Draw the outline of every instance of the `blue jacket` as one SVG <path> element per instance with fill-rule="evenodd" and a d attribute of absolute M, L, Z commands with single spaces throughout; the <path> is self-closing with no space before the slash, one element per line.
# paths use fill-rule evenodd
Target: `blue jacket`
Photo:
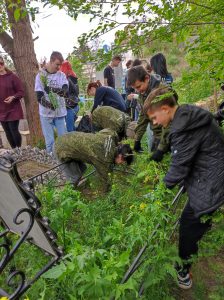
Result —
<path fill-rule="evenodd" d="M 126 112 L 126 107 L 125 102 L 122 96 L 114 89 L 110 87 L 106 86 L 102 86 L 102 87 L 97 88 L 94 100 L 94 104 L 92 109 L 92 113 L 99 105 L 106 106 L 110 106 L 119 110 L 123 112 Z"/>

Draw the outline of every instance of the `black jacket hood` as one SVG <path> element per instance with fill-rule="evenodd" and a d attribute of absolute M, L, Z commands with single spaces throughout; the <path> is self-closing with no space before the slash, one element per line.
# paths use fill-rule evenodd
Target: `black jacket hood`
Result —
<path fill-rule="evenodd" d="M 187 131 L 202 127 L 208 125 L 212 122 L 213 118 L 212 114 L 209 112 L 199 107 L 193 105 L 189 105 L 185 104 L 178 107 L 173 120 L 171 124 L 171 128 L 170 133 L 182 131 Z"/>

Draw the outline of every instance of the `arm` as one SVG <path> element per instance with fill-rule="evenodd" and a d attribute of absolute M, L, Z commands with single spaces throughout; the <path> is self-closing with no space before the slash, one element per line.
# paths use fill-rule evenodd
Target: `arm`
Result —
<path fill-rule="evenodd" d="M 44 95 L 44 92 L 40 91 L 37 91 L 36 93 L 38 102 L 43 106 L 47 108 L 50 108 L 51 110 L 55 110 L 55 109 L 52 104 L 48 101 L 46 99 Z"/>
<path fill-rule="evenodd" d="M 163 152 L 164 153 L 168 152 L 170 146 L 169 139 L 169 132 L 170 128 L 168 127 L 166 128 L 162 128 L 162 132 L 159 144 L 157 149 Z"/>
<path fill-rule="evenodd" d="M 47 108 L 50 108 L 51 110 L 55 110 L 55 109 L 51 103 L 45 98 L 46 92 L 40 77 L 40 73 L 38 73 L 35 80 L 35 90 L 37 97 L 38 102 L 43 106 Z"/>
<path fill-rule="evenodd" d="M 14 99 L 19 100 L 23 97 L 24 97 L 25 94 L 23 86 L 21 81 L 14 73 L 13 76 L 13 86 L 15 93 L 13 96 L 14 96 Z"/>
<path fill-rule="evenodd" d="M 108 86 L 108 83 L 107 78 L 104 78 L 104 86 Z"/>
<path fill-rule="evenodd" d="M 101 182 L 102 182 L 102 186 L 104 191 L 107 192 L 111 189 L 111 176 L 108 174 L 111 174 L 113 170 L 112 166 L 109 164 L 98 163 L 94 165 L 98 174 L 99 174 Z"/>
<path fill-rule="evenodd" d="M 91 114 L 103 101 L 103 99 L 106 93 L 107 89 L 103 87 L 99 87 L 98 89 L 97 87 L 96 93 L 94 98 L 94 102 L 93 107 L 91 111 Z"/>
<path fill-rule="evenodd" d="M 104 85 L 107 86 L 108 86 L 108 77 L 109 73 L 108 75 L 108 70 L 106 67 L 104 70 Z"/>
<path fill-rule="evenodd" d="M 149 122 L 149 120 L 147 116 L 142 112 L 141 112 L 138 119 L 137 125 L 135 129 L 135 140 L 137 141 L 141 141 L 142 138 L 146 130 L 147 126 Z"/>
<path fill-rule="evenodd" d="M 172 152 L 171 156 L 172 158 L 170 167 L 164 179 L 166 186 L 171 188 L 186 178 L 190 174 L 192 164 L 199 148 L 202 141 L 198 137 L 198 132 L 197 130 L 192 133 L 182 133 L 176 134 L 171 137 L 172 139 L 171 146 L 172 144 Z"/>
<path fill-rule="evenodd" d="M 66 97 L 68 94 L 68 84 L 63 84 L 62 88 L 53 88 L 48 91 L 53 90 L 51 91 L 62 97 Z M 48 93 L 49 95 L 49 92 Z"/>

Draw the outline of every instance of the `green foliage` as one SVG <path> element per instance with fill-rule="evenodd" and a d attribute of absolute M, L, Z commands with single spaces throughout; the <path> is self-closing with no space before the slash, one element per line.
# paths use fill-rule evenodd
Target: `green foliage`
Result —
<path fill-rule="evenodd" d="M 224 4 L 223 0 L 185 1 L 180 0 L 174 1 L 165 0 L 163 1 L 121 1 L 113 0 L 109 2 L 101 1 L 73 1 L 63 0 L 64 6 L 68 11 L 68 13 L 76 19 L 81 14 L 89 14 L 90 20 L 99 21 L 98 26 L 89 32 L 82 35 L 79 40 L 81 47 L 89 42 L 110 31 L 116 30 L 115 41 L 112 51 L 114 53 L 119 53 L 126 52 L 127 49 L 131 49 L 135 55 L 141 56 L 141 52 L 142 46 L 150 47 L 151 43 L 157 41 L 170 43 L 175 38 L 178 43 L 183 43 L 189 54 L 189 62 L 200 70 L 199 75 L 209 72 L 217 80 L 222 80 L 224 67 L 223 56 L 223 36 L 224 32 L 223 25 L 223 18 Z M 95 53 L 95 62 L 102 63 L 102 57 L 106 55 L 100 50 Z M 105 65 L 109 55 L 112 55 L 107 53 L 104 61 Z M 176 62 L 172 59 L 171 64 Z M 121 12 L 123 17 L 120 16 Z"/>
<path fill-rule="evenodd" d="M 63 299 L 107 299 L 113 296 L 117 299 L 134 299 L 143 275 L 146 279 L 148 292 L 152 295 L 152 299 L 163 299 L 164 295 L 169 293 L 166 283 L 168 274 L 174 276 L 173 264 L 176 259 L 176 249 L 168 243 L 176 216 L 167 210 L 174 195 L 172 192 L 166 190 L 162 181 L 168 163 L 159 166 L 153 162 L 146 164 L 147 155 L 142 155 L 135 163 L 138 171 L 136 175 L 123 176 L 121 168 L 115 175 L 111 192 L 107 195 L 103 196 L 97 193 L 95 200 L 88 200 L 79 192 L 72 189 L 69 185 L 60 190 L 56 190 L 50 186 L 45 188 L 40 192 L 39 196 L 44 204 L 45 210 L 43 214 L 48 215 L 52 222 L 51 226 L 58 233 L 59 241 L 64 244 L 66 254 L 62 262 L 57 266 L 48 271 L 41 280 L 45 290 L 39 290 L 39 285 L 33 287 L 30 292 L 29 297 L 33 297 L 42 291 L 42 299 L 52 299 L 56 298 Z M 149 244 L 144 263 L 137 273 L 126 284 L 120 285 L 121 279 L 134 257 L 148 240 Z M 162 226 L 151 236 L 158 223 Z M 145 272 L 149 264 L 151 268 L 151 273 Z M 94 177 L 90 183 L 95 190 Z M 157 286 L 163 287 L 158 290 Z"/>
<path fill-rule="evenodd" d="M 215 82 L 207 75 L 208 76 L 203 75 L 203 81 L 198 72 L 199 71 L 194 71 L 194 69 L 190 69 L 183 71 L 182 76 L 182 77 L 176 80 L 173 85 L 178 94 L 179 98 L 179 103 L 194 103 L 200 100 L 212 95 L 214 91 L 214 86 Z"/>
<path fill-rule="evenodd" d="M 80 91 L 80 93 L 85 94 L 86 94 L 86 92 L 87 86 L 90 81 L 90 79 L 85 71 L 84 67 L 84 63 L 80 58 L 75 55 L 71 55 L 69 58 L 70 64 L 71 62 L 72 67 L 76 74 L 78 78 L 78 82 Z"/>

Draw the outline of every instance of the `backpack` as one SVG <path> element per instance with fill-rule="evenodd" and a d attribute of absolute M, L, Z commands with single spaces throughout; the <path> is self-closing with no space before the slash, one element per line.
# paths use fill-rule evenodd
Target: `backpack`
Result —
<path fill-rule="evenodd" d="M 69 108 L 73 108 L 77 106 L 80 101 L 79 96 L 78 98 L 79 92 L 78 82 L 76 85 L 68 76 L 69 90 L 69 94 L 68 98 L 65 99 L 66 107 Z"/>
<path fill-rule="evenodd" d="M 92 123 L 90 117 L 88 115 L 84 115 L 80 121 L 78 126 L 76 130 L 76 131 L 88 133 L 94 133 L 94 131 Z"/>

